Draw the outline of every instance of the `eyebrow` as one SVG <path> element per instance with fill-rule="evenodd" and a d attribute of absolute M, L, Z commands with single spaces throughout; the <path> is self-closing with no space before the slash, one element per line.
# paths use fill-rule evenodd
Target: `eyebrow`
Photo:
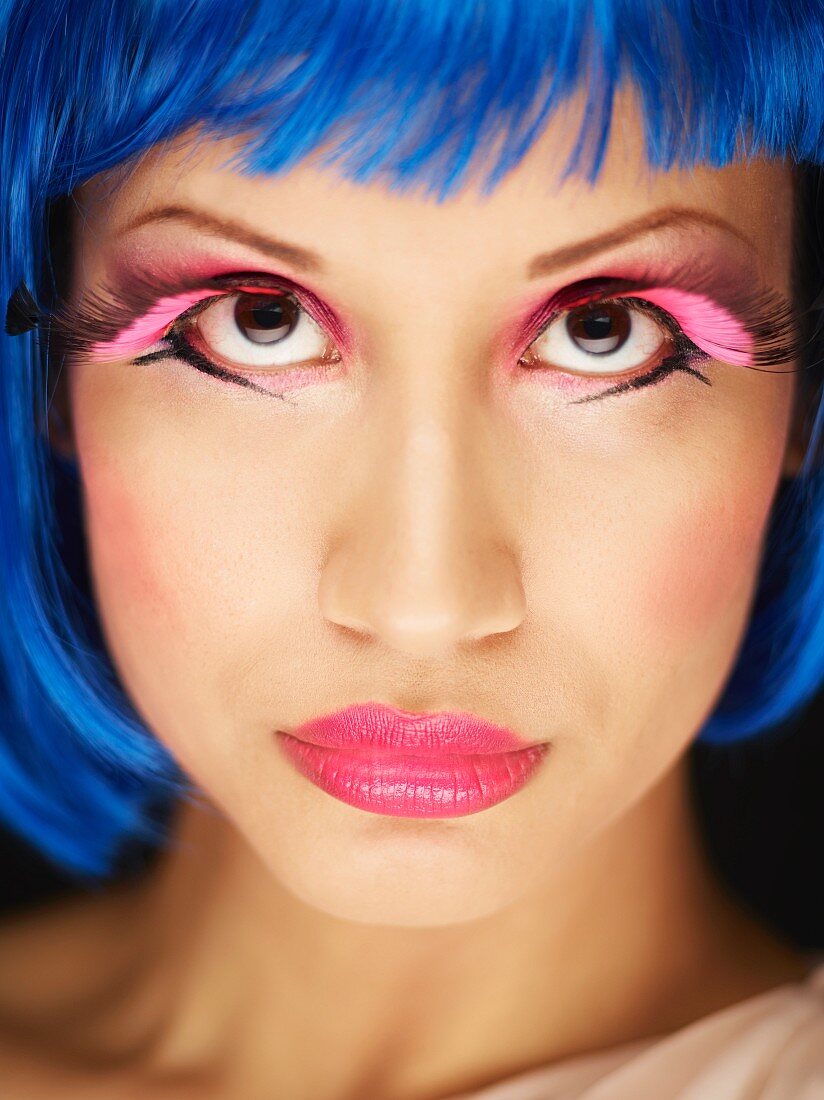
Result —
<path fill-rule="evenodd" d="M 708 211 L 682 207 L 668 207 L 657 210 L 633 220 L 621 226 L 578 243 L 540 254 L 532 259 L 527 266 L 527 278 L 533 279 L 545 276 L 638 237 L 664 229 L 673 227 L 708 226 L 730 234 L 756 253 L 755 247 L 745 234 L 730 223 Z"/>
<path fill-rule="evenodd" d="M 224 219 L 194 208 L 172 205 L 147 212 L 123 227 L 118 235 L 124 235 L 150 223 L 180 221 L 215 235 L 233 239 L 275 259 L 284 261 L 299 269 L 319 273 L 325 269 L 324 262 L 317 253 L 299 246 L 260 234 L 240 222 Z"/>
<path fill-rule="evenodd" d="M 647 214 L 618 227 L 580 242 L 536 255 L 526 266 L 526 278 L 530 280 L 540 278 L 647 234 L 673 227 L 708 226 L 731 235 L 755 252 L 755 247 L 745 234 L 727 221 L 708 211 L 683 207 L 665 207 Z M 212 234 L 235 240 L 277 260 L 286 262 L 295 268 L 315 273 L 324 273 L 325 265 L 319 254 L 300 246 L 261 234 L 240 222 L 224 219 L 198 209 L 176 205 L 169 205 L 147 212 L 124 226 L 119 236 L 151 223 L 177 221 L 188 224 Z"/>

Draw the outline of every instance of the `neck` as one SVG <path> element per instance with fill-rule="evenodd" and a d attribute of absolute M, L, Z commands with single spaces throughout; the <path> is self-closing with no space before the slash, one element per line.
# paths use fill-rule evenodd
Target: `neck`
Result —
<path fill-rule="evenodd" d="M 531 895 L 490 917 L 453 926 L 423 929 L 372 926 L 339 920 L 309 907 L 282 888 L 237 832 L 215 810 L 187 803 L 181 808 L 168 850 L 129 903 L 135 927 L 141 928 L 140 963 L 123 994 L 122 1011 L 108 1006 L 106 1029 L 157 1073 L 195 1071 L 233 1082 L 233 1095 L 287 1095 L 296 1099 L 353 1095 L 412 1097 L 450 1095 L 555 1061 L 659 1035 L 804 972 L 795 955 L 738 909 L 715 881 L 699 847 L 691 807 L 684 759 L 645 797 Z"/>

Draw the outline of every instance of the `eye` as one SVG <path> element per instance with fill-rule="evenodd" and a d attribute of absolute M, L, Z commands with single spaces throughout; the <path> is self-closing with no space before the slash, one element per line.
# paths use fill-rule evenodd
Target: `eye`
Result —
<path fill-rule="evenodd" d="M 292 366 L 329 357 L 329 339 L 319 325 L 301 306 L 292 294 L 268 290 L 260 293 L 243 292 L 218 298 L 197 311 L 183 327 L 187 338 L 194 336 L 201 352 L 230 366 L 260 369 Z"/>
<path fill-rule="evenodd" d="M 531 345 L 521 362 L 530 367 L 553 367 L 560 370 L 592 375 L 614 375 L 636 370 L 665 358 L 674 350 L 674 332 L 653 314 L 653 309 L 640 302 L 631 304 L 616 300 L 589 303 L 558 314 Z"/>

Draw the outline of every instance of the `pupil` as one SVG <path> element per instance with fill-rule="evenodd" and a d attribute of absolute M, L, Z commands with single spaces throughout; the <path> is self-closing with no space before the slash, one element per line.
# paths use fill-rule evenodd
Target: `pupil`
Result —
<path fill-rule="evenodd" d="M 244 295 L 239 297 L 235 305 L 235 322 L 246 338 L 256 343 L 274 343 L 289 335 L 297 319 L 298 311 L 297 304 L 286 295 Z"/>
<path fill-rule="evenodd" d="M 598 314 L 591 314 L 583 319 L 582 327 L 587 338 L 595 340 L 607 338 L 612 334 L 613 319 L 609 314 L 603 313 Z"/>
<path fill-rule="evenodd" d="M 265 304 L 255 305 L 249 311 L 251 326 L 267 329 L 278 327 L 283 324 L 283 309 L 279 303 L 270 302 Z"/>
<path fill-rule="evenodd" d="M 631 322 L 629 310 L 618 304 L 607 304 L 579 308 L 569 313 L 566 318 L 567 330 L 571 339 L 582 350 L 592 354 L 607 354 L 615 351 L 624 344 L 630 334 Z"/>

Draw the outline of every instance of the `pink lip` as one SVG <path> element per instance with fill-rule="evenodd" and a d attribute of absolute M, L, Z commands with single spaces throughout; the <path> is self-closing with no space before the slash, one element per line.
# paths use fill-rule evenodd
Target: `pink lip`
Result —
<path fill-rule="evenodd" d="M 547 742 L 525 742 L 511 731 L 466 713 L 415 714 L 377 703 L 352 705 L 332 714 L 313 719 L 291 731 L 278 731 L 280 747 L 299 772 L 325 792 L 355 807 L 379 814 L 414 818 L 463 816 L 493 806 L 520 790 L 535 771 L 549 748 Z"/>

